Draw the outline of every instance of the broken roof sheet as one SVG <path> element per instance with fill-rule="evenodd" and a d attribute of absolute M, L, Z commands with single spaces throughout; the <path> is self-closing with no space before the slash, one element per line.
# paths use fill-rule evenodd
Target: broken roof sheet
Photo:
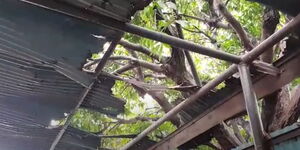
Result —
<path fill-rule="evenodd" d="M 49 128 L 51 120 L 60 120 L 65 118 L 65 114 L 68 114 L 77 104 L 84 88 L 94 81 L 93 76 L 81 71 L 81 69 L 87 58 L 92 54 L 103 50 L 103 45 L 108 41 L 104 39 L 98 39 L 93 35 L 98 35 L 106 37 L 112 37 L 119 33 L 113 30 L 47 10 L 29 5 L 18 0 L 1 0 L 0 3 L 0 109 L 0 136 L 4 138 L 0 142 L 1 149 L 10 150 L 18 150 L 49 149 L 52 142 L 60 130 L 60 127 L 55 129 Z M 84 103 L 82 107 L 95 110 L 110 115 L 116 115 L 123 111 L 124 107 L 124 101 L 111 96 L 111 89 L 115 81 L 106 77 L 102 77 L 95 85 Z M 69 127 L 56 149 L 96 149 L 100 143 L 100 138 Z"/>

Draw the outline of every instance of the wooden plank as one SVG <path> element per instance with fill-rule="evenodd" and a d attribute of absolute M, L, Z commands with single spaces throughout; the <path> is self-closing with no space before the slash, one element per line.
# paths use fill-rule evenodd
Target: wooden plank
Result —
<path fill-rule="evenodd" d="M 166 138 L 149 149 L 150 150 L 172 150 L 181 145 L 185 143 L 208 130 L 220 123 L 242 112 L 246 111 L 244 103 L 243 95 L 241 91 L 237 91 L 236 93 L 226 98 L 209 110 L 199 116 L 189 123 L 180 128 Z M 277 90 L 290 82 L 294 79 L 300 76 L 300 71 L 299 67 L 300 61 L 299 49 L 292 56 L 283 59 L 279 61 L 275 64 L 282 72 L 280 76 L 276 76 L 264 75 L 253 81 L 254 87 L 256 93 L 259 98 L 263 97 Z"/>

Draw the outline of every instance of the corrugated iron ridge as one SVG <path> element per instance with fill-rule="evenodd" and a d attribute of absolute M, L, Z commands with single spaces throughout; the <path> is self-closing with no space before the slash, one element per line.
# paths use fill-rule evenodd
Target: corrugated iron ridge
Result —
<path fill-rule="evenodd" d="M 27 42 L 27 38 L 20 39 L 23 27 L 14 29 L 19 23 L 15 24 L 0 17 L 0 84 L 0 106 L 1 110 L 0 121 L 0 137 L 10 137 L 10 139 L 16 139 L 15 147 L 19 144 L 18 148 L 26 150 L 23 143 L 33 142 L 29 144 L 34 147 L 36 142 L 46 148 L 50 141 L 57 135 L 59 128 L 48 126 L 50 117 L 59 117 L 63 118 L 64 112 L 68 111 L 70 106 L 75 104 L 84 87 L 81 83 L 69 79 L 77 75 L 73 73 L 74 66 L 66 64 L 62 61 L 58 61 L 51 55 L 42 55 L 45 53 L 37 51 L 42 48 L 31 47 L 31 43 Z M 101 83 L 94 88 L 89 101 L 91 106 L 101 109 L 100 111 L 106 113 L 110 111 L 117 111 L 113 113 L 120 113 L 124 108 L 124 102 L 111 96 L 111 84 Z M 79 141 L 85 141 L 86 136 L 81 136 L 76 142 L 64 141 L 65 137 L 71 136 L 72 138 L 77 137 L 73 132 L 67 133 L 59 144 L 58 149 L 66 150 L 62 144 L 73 145 L 75 149 L 94 149 L 96 147 L 86 146 Z M 100 140 L 98 136 L 92 146 L 98 145 Z M 40 40 L 35 38 L 29 37 L 36 40 L 30 42 L 37 42 Z M 7 10 L 2 7 L 4 10 L 4 15 Z M 6 1 L 12 4 L 14 2 Z M 4 0 L 2 3 L 7 3 Z M 6 14 L 8 17 L 11 14 Z M 14 19 L 8 18 L 14 21 Z M 58 54 L 61 55 L 60 51 Z M 31 33 L 26 34 L 31 35 Z M 102 111 L 102 109 L 107 111 Z"/>
<path fill-rule="evenodd" d="M 33 95 L 39 93 L 66 94 L 74 94 L 74 98 L 78 96 L 81 92 L 83 88 L 75 82 L 56 72 L 55 69 L 47 64 L 43 64 L 43 58 L 36 58 L 35 56 L 29 55 L 23 52 L 21 48 L 27 49 L 28 45 L 24 40 L 19 39 L 20 35 L 11 28 L 12 23 L 7 21 L 8 20 L 1 19 L 0 34 L 0 67 L 0 76 L 2 77 L 0 80 L 3 84 L 0 87 L 0 95 L 11 96 L 20 96 L 28 94 Z M 107 85 L 103 85 L 94 91 L 91 98 L 88 102 L 95 103 L 95 107 L 94 105 L 93 108 L 98 107 L 100 110 L 102 106 L 115 108 L 116 109 L 121 109 L 117 112 L 122 112 L 124 103 L 118 99 L 111 97 L 109 91 L 101 90 L 102 87 L 109 88 L 112 87 L 104 87 Z M 51 74 L 51 78 L 55 77 L 54 79 L 50 79 L 46 78 L 40 79 L 36 77 L 40 71 L 42 72 Z M 104 94 L 104 101 L 100 101 Z M 18 91 L 20 95 L 15 94 L 16 91 Z M 19 81 L 16 83 L 14 82 Z"/>
<path fill-rule="evenodd" d="M 129 22 L 130 20 L 131 15 L 133 15 L 138 8 L 136 10 L 136 7 L 142 7 L 137 5 L 142 2 L 138 0 L 60 0 L 62 1 L 72 5 L 75 6 L 82 8 L 86 10 L 110 17 L 123 22 Z"/>

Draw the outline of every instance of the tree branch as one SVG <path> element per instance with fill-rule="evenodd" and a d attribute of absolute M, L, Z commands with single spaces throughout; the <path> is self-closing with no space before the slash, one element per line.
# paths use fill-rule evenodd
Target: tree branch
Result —
<path fill-rule="evenodd" d="M 236 119 L 232 119 L 231 121 L 230 119 L 230 123 L 232 127 L 234 133 L 238 139 L 239 141 L 240 139 L 240 143 L 241 141 L 244 145 L 246 142 L 246 141 L 243 136 L 242 136 L 238 127 L 238 125 L 236 121 Z"/>
<path fill-rule="evenodd" d="M 122 46 L 126 49 L 130 51 L 135 51 L 140 52 L 158 61 L 161 61 L 160 56 L 157 55 L 151 52 L 148 48 L 135 44 L 129 42 L 121 39 L 118 44 Z M 84 68 L 87 68 L 100 62 L 101 60 L 102 59 L 97 59 L 95 60 L 90 62 L 84 65 Z M 164 60 L 163 58 L 162 60 Z"/>
<path fill-rule="evenodd" d="M 191 30 L 183 27 L 181 28 L 189 32 L 193 33 L 197 33 L 202 34 L 206 37 L 212 42 L 210 43 L 216 43 L 217 41 L 217 40 L 213 38 L 204 32 L 198 29 L 196 30 L 198 31 Z"/>
<path fill-rule="evenodd" d="M 227 29 L 225 30 L 232 29 L 230 26 L 231 25 L 221 23 L 221 22 L 215 19 L 201 18 L 193 16 L 191 16 L 184 14 L 179 14 L 179 15 L 184 17 L 193 19 L 207 24 L 211 27 L 218 28 Z"/>
<path fill-rule="evenodd" d="M 132 124 L 136 123 L 140 121 L 156 121 L 160 118 L 152 118 L 139 116 L 131 119 L 129 119 L 127 120 L 119 118 L 113 118 L 118 121 L 115 122 L 111 122 L 113 123 L 122 124 Z"/>
<path fill-rule="evenodd" d="M 168 78 L 164 75 L 152 74 L 145 74 L 144 76 L 145 78 L 150 77 L 160 79 L 164 79 Z"/>
<path fill-rule="evenodd" d="M 108 59 L 113 60 L 126 60 L 131 61 L 138 64 L 142 67 L 149 69 L 155 72 L 164 72 L 165 69 L 161 66 L 163 65 L 159 65 L 157 64 L 151 63 L 141 60 L 139 60 L 135 58 L 127 56 L 113 56 Z"/>
<path fill-rule="evenodd" d="M 122 46 L 130 51 L 133 50 L 139 52 L 140 52 L 147 55 L 152 58 L 158 61 L 160 61 L 160 57 L 157 55 L 153 53 L 147 48 L 140 45 L 134 44 L 124 40 L 120 40 L 119 43 Z"/>
<path fill-rule="evenodd" d="M 164 95 L 162 92 L 151 91 L 147 91 L 148 94 L 151 95 L 162 108 L 165 113 L 169 112 L 173 107 L 172 105 Z M 170 119 L 170 120 L 175 126 L 179 127 L 181 125 L 180 120 L 178 116 L 175 116 Z"/>
<path fill-rule="evenodd" d="M 196 71 L 195 65 L 191 56 L 189 52 L 190 51 L 184 50 L 183 50 L 185 57 L 186 57 L 191 70 L 191 72 L 193 76 L 194 80 L 196 84 L 197 85 L 202 86 L 202 84 L 198 76 L 197 69 Z M 175 23 L 176 29 L 177 29 L 177 33 L 179 38 L 184 39 L 183 30 L 182 32 L 182 27 L 179 23 Z M 178 18 L 179 14 L 178 16 L 178 11 L 176 10 L 174 10 L 174 12 L 177 16 Z M 170 0 L 175 4 L 176 4 L 176 0 Z M 175 47 L 174 49 L 173 47 L 173 51 L 176 51 Z M 176 52 L 179 54 L 181 53 Z M 183 60 L 182 64 L 184 62 Z M 176 49 L 179 50 L 181 49 Z M 179 60 L 178 63 L 180 62 Z M 173 55 L 172 56 L 173 58 Z M 176 57 L 175 58 L 176 60 Z M 180 60 L 180 57 L 179 58 Z"/>
<path fill-rule="evenodd" d="M 214 0 L 214 7 L 224 16 L 227 21 L 237 34 L 243 45 L 246 50 L 248 51 L 252 50 L 254 46 L 252 45 L 251 41 L 248 37 L 246 32 L 240 23 L 240 22 L 236 20 L 232 14 L 228 11 L 226 7 L 221 1 L 222 0 Z"/>
<path fill-rule="evenodd" d="M 138 78 L 140 81 L 144 81 L 144 76 L 141 65 L 138 63 L 137 64 L 137 68 L 135 69 L 137 73 Z M 134 58 L 137 59 L 138 59 L 138 57 L 135 51 L 129 51 Z"/>
<path fill-rule="evenodd" d="M 125 72 L 135 68 L 136 66 L 132 64 L 127 64 L 129 65 L 126 65 L 118 69 L 113 72 L 112 73 L 112 74 L 117 75 L 121 74 Z"/>
<path fill-rule="evenodd" d="M 280 17 L 280 15 L 278 11 L 271 8 L 266 7 L 264 10 L 263 19 L 262 33 L 262 37 L 261 39 L 262 41 L 269 37 L 270 36 L 275 32 L 276 28 L 279 23 Z M 262 60 L 264 62 L 268 63 L 272 63 L 273 61 L 273 53 L 274 49 L 275 48 L 271 47 L 262 54 L 261 53 L 260 60 Z"/>

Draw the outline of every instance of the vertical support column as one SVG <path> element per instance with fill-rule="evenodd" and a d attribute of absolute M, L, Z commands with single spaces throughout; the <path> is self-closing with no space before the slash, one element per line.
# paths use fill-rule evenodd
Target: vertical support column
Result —
<path fill-rule="evenodd" d="M 252 83 L 250 75 L 249 66 L 246 64 L 243 63 L 239 65 L 238 68 L 240 74 L 240 78 L 242 86 L 244 96 L 247 112 L 250 118 L 250 124 L 254 140 L 254 142 L 255 150 L 265 150 L 264 135 L 264 131 L 262 123 L 259 112 L 258 113 L 258 108 L 256 95 L 252 85 Z"/>

